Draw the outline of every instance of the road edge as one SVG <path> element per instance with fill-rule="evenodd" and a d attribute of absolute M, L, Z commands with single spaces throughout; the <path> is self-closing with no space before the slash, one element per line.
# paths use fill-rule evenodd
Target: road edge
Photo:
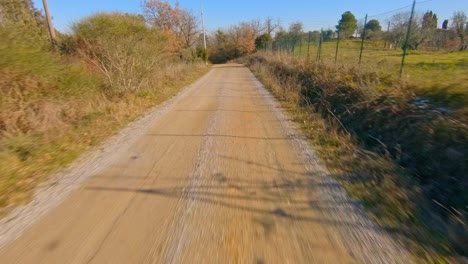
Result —
<path fill-rule="evenodd" d="M 149 129 L 152 123 L 157 120 L 174 106 L 179 101 L 198 85 L 206 80 L 213 70 L 212 69 L 192 83 L 180 89 L 180 91 L 168 100 L 151 108 L 116 134 L 107 139 L 101 144 L 83 153 L 75 162 L 63 169 L 51 175 L 49 179 L 38 185 L 32 199 L 28 204 L 18 206 L 2 218 L 0 220 L 0 248 L 17 239 L 30 227 L 37 222 L 47 213 L 64 201 L 73 191 L 77 189 L 88 179 L 94 176 L 107 166 L 114 158 L 117 149 L 127 148 Z"/>
<path fill-rule="evenodd" d="M 270 106 L 270 111 L 272 111 L 279 121 L 284 132 L 290 139 L 297 153 L 301 155 L 302 159 L 307 166 L 307 170 L 316 178 L 314 179 L 321 187 L 313 191 L 318 191 L 317 197 L 322 197 L 320 201 L 324 207 L 329 207 L 333 203 L 335 208 L 323 211 L 328 218 L 337 220 L 352 219 L 353 225 L 343 225 L 337 226 L 341 240 L 350 253 L 360 263 L 413 263 L 411 255 L 400 243 L 393 238 L 384 230 L 371 220 L 361 204 L 350 197 L 345 190 L 337 180 L 336 181 L 313 149 L 313 147 L 307 140 L 298 124 L 292 121 L 287 110 L 283 110 L 281 104 L 275 96 L 268 90 L 248 67 L 244 65 L 249 70 L 257 88 L 260 94 L 269 95 L 264 98 Z M 344 224 L 349 221 L 343 221 Z"/>

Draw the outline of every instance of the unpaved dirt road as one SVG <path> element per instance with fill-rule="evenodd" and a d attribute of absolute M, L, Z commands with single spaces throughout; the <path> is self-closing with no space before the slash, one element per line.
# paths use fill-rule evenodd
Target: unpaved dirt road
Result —
<path fill-rule="evenodd" d="M 150 116 L 127 143 L 114 146 L 108 160 L 98 164 L 99 170 L 81 182 L 78 187 L 40 217 L 31 209 L 21 213 L 25 230 L 10 232 L 19 237 L 15 240 L 2 237 L 5 242 L 0 252 L 0 263 L 408 263 L 409 259 L 405 251 L 369 221 L 358 206 L 348 199 L 338 184 L 329 177 L 298 132 L 294 129 L 273 98 L 258 82 L 247 68 L 235 63 L 215 67 L 205 76 L 190 87 L 154 118 Z M 59 179 L 64 186 L 68 183 Z"/>

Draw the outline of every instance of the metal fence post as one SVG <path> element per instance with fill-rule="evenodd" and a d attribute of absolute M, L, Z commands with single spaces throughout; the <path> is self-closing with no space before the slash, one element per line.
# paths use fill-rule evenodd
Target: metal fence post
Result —
<path fill-rule="evenodd" d="M 336 49 L 335 54 L 335 64 L 337 63 L 337 59 L 339 47 L 340 34 L 340 30 L 338 30 L 337 33 Z"/>
<path fill-rule="evenodd" d="M 319 43 L 317 54 L 317 61 L 320 61 L 321 59 L 321 51 L 323 39 L 323 28 L 321 28 Z"/>
<path fill-rule="evenodd" d="M 309 31 L 308 34 L 308 41 L 307 56 L 307 61 L 310 61 L 310 47 L 311 35 L 311 31 Z"/>
<path fill-rule="evenodd" d="M 302 36 L 303 38 L 302 33 L 300 38 L 299 45 L 299 57 L 298 55 L 299 59 L 301 57 L 302 49 Z"/>
<path fill-rule="evenodd" d="M 361 65 L 362 55 L 364 46 L 365 36 L 366 30 L 367 18 L 368 17 L 366 13 L 364 25 L 363 32 L 361 37 L 362 37 L 360 50 L 359 61 L 359 65 Z"/>
<path fill-rule="evenodd" d="M 411 31 L 411 27 L 414 14 L 415 4 L 416 4 L 416 0 L 414 0 L 412 6 L 412 8 L 407 31 L 406 37 L 403 48 L 403 52 L 401 64 L 400 69 L 400 79 L 403 73 L 404 64 L 407 50 L 408 43 Z"/>

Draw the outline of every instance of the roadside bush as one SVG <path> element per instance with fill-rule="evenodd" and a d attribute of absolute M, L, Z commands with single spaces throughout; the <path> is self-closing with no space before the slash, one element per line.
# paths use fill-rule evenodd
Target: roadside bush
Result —
<path fill-rule="evenodd" d="M 207 50 L 201 47 L 197 47 L 196 52 L 197 58 L 200 58 L 203 62 L 204 60 L 204 62 L 208 60 L 209 55 Z"/>
<path fill-rule="evenodd" d="M 6 135 L 37 133 L 58 133 L 65 122 L 66 112 L 71 109 L 64 104 L 64 98 L 75 97 L 96 93 L 101 87 L 101 81 L 98 77 L 90 73 L 79 63 L 65 63 L 59 55 L 48 51 L 47 42 L 42 43 L 36 39 L 36 44 L 28 38 L 23 37 L 18 31 L 0 28 L 0 139 Z"/>
<path fill-rule="evenodd" d="M 174 55 L 170 53 L 167 46 L 166 38 L 157 30 L 147 26 L 143 17 L 138 15 L 115 13 L 101 13 L 86 18 L 72 26 L 73 36 L 76 43 L 75 47 L 70 43 L 66 45 L 67 49 L 71 47 L 82 57 L 102 73 L 105 77 L 110 93 L 120 95 L 138 90 L 149 85 L 148 78 L 157 68 L 174 59 Z"/>

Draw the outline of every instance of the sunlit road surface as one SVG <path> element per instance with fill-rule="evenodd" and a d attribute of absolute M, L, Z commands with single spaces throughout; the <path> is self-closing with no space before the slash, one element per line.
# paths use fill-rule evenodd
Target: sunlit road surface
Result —
<path fill-rule="evenodd" d="M 4 246 L 0 251 L 0 263 L 364 263 L 400 263 L 399 257 L 405 258 L 394 242 L 374 226 L 354 215 L 354 206 L 344 198 L 335 199 L 343 193 L 336 183 L 323 183 L 328 180 L 321 169 L 297 142 L 305 140 L 297 134 L 290 134 L 289 122 L 270 94 L 262 87 L 247 68 L 236 64 L 227 64 L 214 67 L 209 73 L 196 83 L 160 117 L 150 123 L 147 130 L 130 146 L 121 148 L 110 165 L 106 165 L 95 175 L 87 180 L 58 205 L 38 220 L 17 239 Z"/>

